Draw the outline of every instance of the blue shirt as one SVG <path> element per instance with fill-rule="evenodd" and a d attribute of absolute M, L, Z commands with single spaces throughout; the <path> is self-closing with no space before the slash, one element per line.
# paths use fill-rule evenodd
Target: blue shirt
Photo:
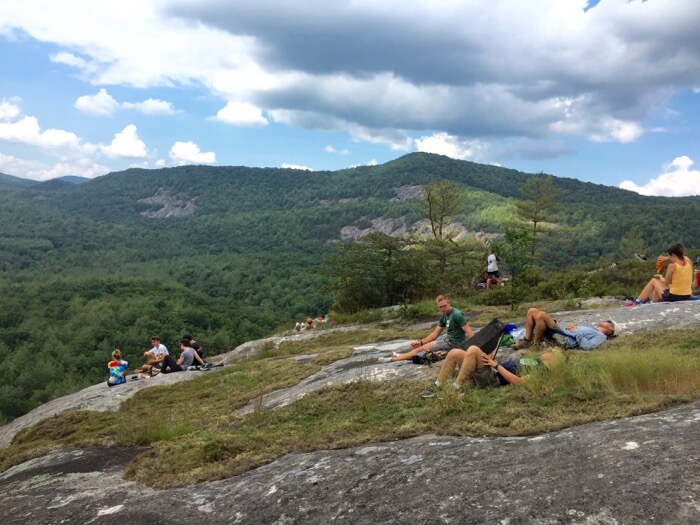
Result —
<path fill-rule="evenodd" d="M 572 331 L 562 330 L 563 334 L 568 337 L 566 348 L 573 348 L 577 347 L 582 350 L 591 350 L 596 348 L 602 344 L 607 338 L 607 336 L 594 327 L 583 326 Z"/>

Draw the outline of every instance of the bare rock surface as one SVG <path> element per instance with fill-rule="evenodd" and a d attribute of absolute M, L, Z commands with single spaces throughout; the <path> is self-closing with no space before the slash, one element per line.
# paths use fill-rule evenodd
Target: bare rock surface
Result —
<path fill-rule="evenodd" d="M 585 425 L 532 437 L 483 439 L 429 435 L 393 442 L 376 443 L 342 450 L 322 450 L 311 453 L 286 455 L 267 465 L 232 478 L 176 489 L 155 491 L 122 479 L 125 466 L 141 449 L 62 449 L 29 461 L 0 474 L 0 492 L 3 502 L 3 523 L 130 524 L 322 524 L 451 524 L 668 524 L 679 525 L 700 523 L 700 470 L 697 438 L 700 433 L 700 401 L 653 414 Z"/>
<path fill-rule="evenodd" d="M 142 212 L 141 215 L 153 219 L 175 217 L 182 217 L 194 215 L 196 208 L 195 199 L 182 200 L 160 187 L 153 196 L 137 200 L 137 202 L 145 204 L 158 206 L 158 209 L 149 210 Z"/>

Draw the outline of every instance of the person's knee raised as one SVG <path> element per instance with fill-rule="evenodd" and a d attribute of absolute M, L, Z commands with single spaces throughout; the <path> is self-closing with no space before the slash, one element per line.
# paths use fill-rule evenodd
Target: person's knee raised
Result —
<path fill-rule="evenodd" d="M 472 345 L 467 350 L 467 354 L 470 355 L 479 355 L 483 352 L 482 351 L 478 346 Z"/>

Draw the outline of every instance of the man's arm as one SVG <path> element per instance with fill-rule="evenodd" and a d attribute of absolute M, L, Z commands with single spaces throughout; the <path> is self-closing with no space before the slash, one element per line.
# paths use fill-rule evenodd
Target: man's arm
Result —
<path fill-rule="evenodd" d="M 430 342 L 435 340 L 440 335 L 444 328 L 438 325 L 429 335 L 422 339 L 413 341 L 411 343 L 412 348 L 418 348 Z"/>
<path fill-rule="evenodd" d="M 467 322 L 462 328 L 468 338 L 472 338 L 474 335 L 475 334 Z"/>
<path fill-rule="evenodd" d="M 495 369 L 508 383 L 513 384 L 521 384 L 525 382 L 525 379 L 518 376 L 514 374 L 509 371 L 504 367 L 500 365 L 487 354 L 483 354 L 480 356 L 483 364 L 490 367 Z"/>

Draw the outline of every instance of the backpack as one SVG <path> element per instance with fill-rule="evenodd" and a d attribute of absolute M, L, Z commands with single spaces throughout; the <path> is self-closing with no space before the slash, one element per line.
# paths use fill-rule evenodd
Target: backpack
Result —
<path fill-rule="evenodd" d="M 486 367 L 477 368 L 471 375 L 471 379 L 477 388 L 498 387 L 500 383 L 497 372 L 491 367 L 485 366 Z"/>
<path fill-rule="evenodd" d="M 418 364 L 424 364 L 431 365 L 442 360 L 446 357 L 448 352 L 443 350 L 437 350 L 435 351 L 430 350 L 426 351 L 422 351 L 414 355 L 412 358 L 413 363 Z"/>

